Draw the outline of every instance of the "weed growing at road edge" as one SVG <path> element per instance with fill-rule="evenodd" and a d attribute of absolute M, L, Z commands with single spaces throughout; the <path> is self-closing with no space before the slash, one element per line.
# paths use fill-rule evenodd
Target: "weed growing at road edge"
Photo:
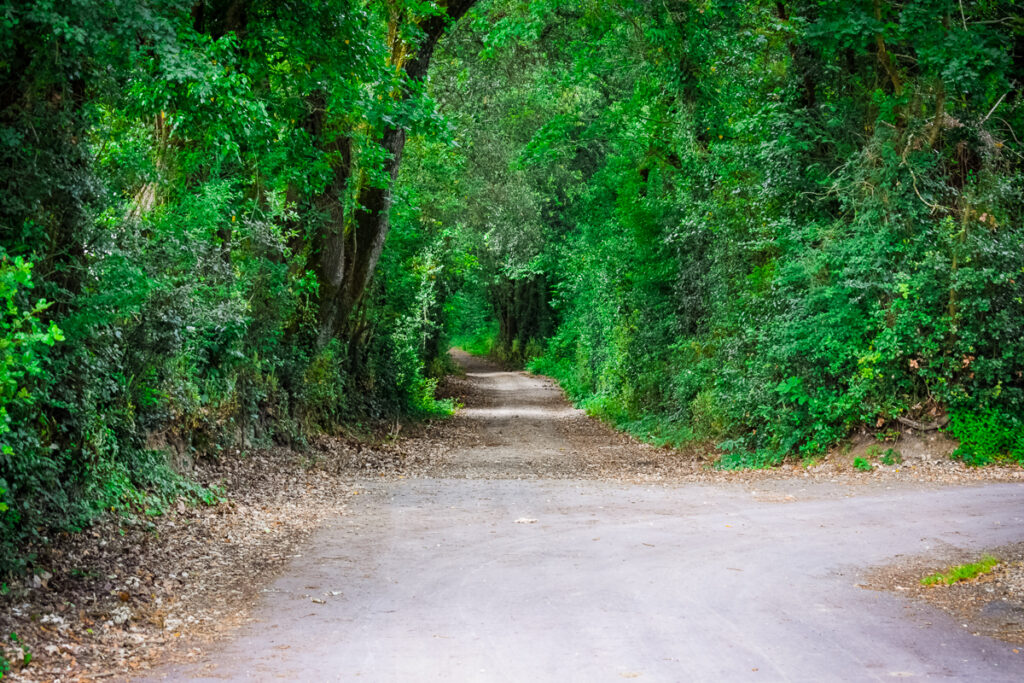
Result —
<path fill-rule="evenodd" d="M 901 463 L 903 459 L 901 454 L 896 450 L 892 448 L 888 448 L 880 458 L 880 462 L 888 466 L 895 465 Z"/>
<path fill-rule="evenodd" d="M 921 579 L 922 586 L 943 585 L 951 585 L 958 582 L 972 579 L 989 572 L 999 564 L 999 560 L 993 556 L 987 555 L 977 562 L 951 567 L 945 572 L 935 573 Z"/>

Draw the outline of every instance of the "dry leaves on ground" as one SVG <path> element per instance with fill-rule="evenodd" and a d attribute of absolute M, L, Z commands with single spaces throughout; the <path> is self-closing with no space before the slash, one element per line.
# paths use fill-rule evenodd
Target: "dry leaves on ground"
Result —
<path fill-rule="evenodd" d="M 264 450 L 199 465 L 194 475 L 203 483 L 223 485 L 228 501 L 213 507 L 188 507 L 182 502 L 158 518 L 103 519 L 83 533 L 62 535 L 36 559 L 36 577 L 16 582 L 0 600 L 0 628 L 5 636 L 4 649 L 13 666 L 13 680 L 88 680 L 145 669 L 157 656 L 169 652 L 188 657 L 205 641 L 241 624 L 261 585 L 293 555 L 306 537 L 327 518 L 344 513 L 353 462 L 387 460 L 389 456 L 371 456 L 371 448 L 336 439 L 304 455 L 283 449 Z M 31 655 L 31 664 L 23 669 L 22 644 Z M 8 638 L 17 633 L 17 644 Z"/>

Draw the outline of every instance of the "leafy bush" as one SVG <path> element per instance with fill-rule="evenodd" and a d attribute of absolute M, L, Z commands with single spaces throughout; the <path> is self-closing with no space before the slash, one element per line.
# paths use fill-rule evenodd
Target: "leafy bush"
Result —
<path fill-rule="evenodd" d="M 589 5 L 570 17 L 554 3 L 536 3 L 529 12 L 512 3 L 494 2 L 484 20 L 451 46 L 434 83 L 454 120 L 473 127 L 450 168 L 465 200 L 447 215 L 479 256 L 486 303 L 499 322 L 499 351 L 510 357 L 531 337 L 542 341 L 543 355 L 529 366 L 557 378 L 572 398 L 591 412 L 652 439 L 670 438 L 718 444 L 724 467 L 771 466 L 788 457 L 815 457 L 864 426 L 875 428 L 942 408 L 976 416 L 954 420 L 964 459 L 1018 458 L 1017 417 L 1024 414 L 1024 251 L 1024 179 L 1021 150 L 1024 110 L 1014 92 L 1014 48 L 1022 32 L 1012 3 L 828 3 L 643 5 L 636 25 L 624 23 L 617 2 Z M 550 313 L 536 303 L 525 282 L 542 283 Z M 473 96 L 500 78 L 505 87 L 484 102 Z M 545 320 L 549 334 L 525 335 L 518 329 Z M 482 185 L 480 168 L 498 180 Z"/>
<path fill-rule="evenodd" d="M 50 305 L 41 299 L 28 304 L 28 291 L 32 289 L 32 264 L 19 257 L 11 259 L 0 248 L 0 384 L 0 555 L 10 558 L 18 557 L 17 548 L 12 542 L 18 530 L 35 521 L 32 508 L 32 496 L 38 487 L 53 485 L 45 463 L 30 445 L 41 438 L 36 404 L 38 380 L 43 373 L 43 363 L 50 347 L 64 339 L 61 331 L 52 321 L 45 326 L 40 318 Z"/>
<path fill-rule="evenodd" d="M 460 336 L 453 336 L 450 341 L 454 347 L 460 348 L 471 354 L 481 356 L 490 356 L 495 349 L 497 344 L 497 325 L 492 325 L 487 328 L 478 330 L 472 333 Z"/>
<path fill-rule="evenodd" d="M 434 402 L 432 372 L 442 372 L 448 283 L 439 274 L 459 274 L 464 253 L 449 246 L 413 196 L 388 211 L 403 136 L 429 135 L 436 146 L 449 138 L 417 74 L 393 64 L 394 55 L 413 68 L 424 16 L 438 11 L 431 3 L 403 3 L 401 30 L 393 31 L 391 7 L 347 0 L 299 3 L 283 14 L 273 4 L 209 5 L 197 15 L 178 0 L 60 3 L 32 0 L 4 6 L 0 44 L 0 187 L 0 304 L 5 305 L 0 347 L 0 575 L 29 566 L 33 549 L 59 530 L 80 527 L 102 511 L 132 514 L 154 513 L 176 496 L 212 501 L 219 495 L 188 480 L 192 461 L 275 442 L 300 445 L 312 433 L 358 422 L 451 411 L 450 404 Z M 30 303 L 32 288 L 52 305 Z M 390 217 L 395 225 L 382 257 Z"/>
<path fill-rule="evenodd" d="M 974 410 L 959 408 L 951 411 L 947 433 L 961 442 L 952 455 L 970 465 L 979 466 L 997 462 L 1006 461 L 1024 464 L 1024 422 L 1017 416 L 1006 413 L 996 408 L 985 408 Z"/>

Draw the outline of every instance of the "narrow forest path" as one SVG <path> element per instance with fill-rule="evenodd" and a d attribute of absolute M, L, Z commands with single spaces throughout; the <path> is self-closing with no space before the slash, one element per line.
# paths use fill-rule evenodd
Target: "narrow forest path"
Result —
<path fill-rule="evenodd" d="M 551 382 L 459 355 L 466 368 L 464 410 L 432 437 L 436 452 L 402 478 L 365 478 L 345 515 L 319 531 L 275 583 L 266 587 L 252 623 L 195 662 L 149 673 L 153 680 L 562 681 L 883 680 L 899 677 L 1000 681 L 1024 680 L 1024 656 L 1005 643 L 974 635 L 945 614 L 892 594 L 864 589 L 865 571 L 895 558 L 950 547 L 979 549 L 1020 541 L 1024 519 L 1024 485 L 1018 483 L 955 487 L 901 483 L 851 488 L 840 483 L 792 477 L 772 480 L 642 481 L 609 475 L 616 462 L 654 463 L 661 451 L 633 444 L 569 407 Z"/>

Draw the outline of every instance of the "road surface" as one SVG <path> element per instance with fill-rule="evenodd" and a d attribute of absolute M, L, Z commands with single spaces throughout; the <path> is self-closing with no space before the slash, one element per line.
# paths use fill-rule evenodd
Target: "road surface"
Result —
<path fill-rule="evenodd" d="M 367 480 L 345 515 L 318 532 L 277 581 L 265 588 L 251 624 L 206 652 L 200 661 L 150 672 L 151 680 L 536 681 L 865 681 L 894 679 L 1024 681 L 1024 656 L 1005 643 L 977 636 L 945 614 L 890 593 L 864 589 L 865 571 L 901 556 L 958 549 L 984 549 L 1022 540 L 1024 486 L 1015 483 L 962 487 L 897 486 L 837 490 L 837 484 L 792 478 L 773 482 L 769 494 L 748 483 L 636 483 L 590 475 L 587 451 L 602 448 L 592 433 L 579 437 L 581 417 L 546 379 L 500 371 L 486 362 L 459 355 L 474 391 L 456 422 L 462 440 L 437 462 L 406 479 Z"/>

